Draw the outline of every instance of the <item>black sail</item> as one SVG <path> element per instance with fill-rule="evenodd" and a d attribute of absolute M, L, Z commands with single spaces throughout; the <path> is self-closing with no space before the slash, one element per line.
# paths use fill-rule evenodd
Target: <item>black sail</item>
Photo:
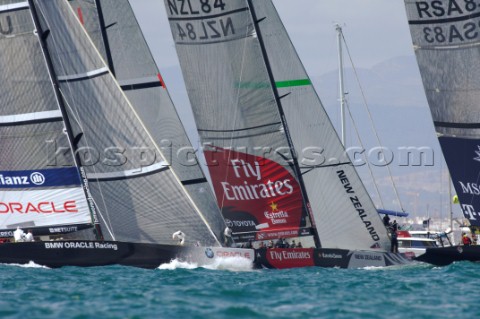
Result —
<path fill-rule="evenodd" d="M 475 1 L 406 1 L 405 3 L 415 52 L 434 125 L 464 216 L 475 226 L 480 226 L 480 90 L 479 74 L 480 70 L 480 8 Z"/>

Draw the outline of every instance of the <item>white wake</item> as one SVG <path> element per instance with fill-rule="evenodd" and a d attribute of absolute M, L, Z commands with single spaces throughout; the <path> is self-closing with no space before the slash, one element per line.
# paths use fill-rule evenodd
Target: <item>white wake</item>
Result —
<path fill-rule="evenodd" d="M 32 261 L 31 260 L 28 264 L 24 264 L 8 263 L 4 263 L 1 265 L 7 266 L 11 266 L 25 268 L 37 268 L 50 269 L 49 267 L 37 264 Z"/>
<path fill-rule="evenodd" d="M 177 259 L 171 261 L 171 262 L 160 265 L 158 269 L 164 270 L 187 269 L 191 269 L 202 268 L 212 270 L 225 270 L 238 272 L 243 271 L 251 271 L 253 268 L 253 262 L 246 258 L 237 256 L 233 257 L 217 257 L 212 259 L 212 263 L 201 265 L 191 262 L 181 261 Z"/>
<path fill-rule="evenodd" d="M 193 269 L 198 268 L 198 265 L 196 263 L 192 263 L 181 261 L 177 260 L 179 259 L 175 259 L 171 261 L 170 262 L 170 263 L 161 264 L 158 268 L 158 269 L 165 270 L 186 269 Z"/>

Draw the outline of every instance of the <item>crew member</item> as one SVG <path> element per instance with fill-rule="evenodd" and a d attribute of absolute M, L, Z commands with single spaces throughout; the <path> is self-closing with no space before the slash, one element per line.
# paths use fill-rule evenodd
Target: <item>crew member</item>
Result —
<path fill-rule="evenodd" d="M 386 227 L 388 227 L 390 223 L 390 219 L 388 215 L 386 213 L 385 216 L 383 218 L 383 222 Z"/>
<path fill-rule="evenodd" d="M 18 227 L 17 228 L 14 232 L 14 241 L 17 242 L 24 242 L 25 240 L 25 234 L 23 230 Z"/>
<path fill-rule="evenodd" d="M 470 240 L 470 236 L 469 238 L 466 233 L 463 233 L 462 236 L 462 242 L 464 246 L 470 246 L 472 243 L 471 238 Z"/>
<path fill-rule="evenodd" d="M 231 246 L 232 238 L 232 229 L 227 226 L 224 231 L 224 246 L 228 247 Z"/>
<path fill-rule="evenodd" d="M 26 235 L 25 236 L 25 241 L 28 242 L 33 242 L 34 240 L 33 233 L 32 235 L 32 230 L 29 229 Z"/>
<path fill-rule="evenodd" d="M 181 231 L 180 230 L 172 234 L 172 239 L 177 240 L 180 245 L 183 245 L 185 241 L 185 234 Z"/>
<path fill-rule="evenodd" d="M 398 253 L 398 242 L 397 233 L 396 231 L 392 231 L 391 236 L 391 252 L 396 253 Z"/>

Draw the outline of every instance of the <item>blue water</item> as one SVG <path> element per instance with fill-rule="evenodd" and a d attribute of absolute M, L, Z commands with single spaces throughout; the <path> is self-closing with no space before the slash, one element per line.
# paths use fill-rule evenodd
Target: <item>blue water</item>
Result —
<path fill-rule="evenodd" d="M 69 267 L 58 269 L 49 269 L 34 265 L 26 266 L 0 265 L 0 318 L 171 318 L 403 318 L 469 318 L 479 318 L 480 264 L 463 262 L 444 267 L 418 265 L 399 268 L 341 269 L 309 268 L 282 270 L 237 270 L 227 270 L 234 267 L 223 266 L 213 269 L 196 268 L 192 265 L 171 264 L 167 269 L 146 270 L 120 266 L 85 268 Z"/>

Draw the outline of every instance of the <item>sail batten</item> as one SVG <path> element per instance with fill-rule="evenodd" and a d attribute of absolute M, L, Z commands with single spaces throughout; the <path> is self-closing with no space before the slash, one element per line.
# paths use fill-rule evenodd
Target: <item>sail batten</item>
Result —
<path fill-rule="evenodd" d="M 14 11 L 18 10 L 27 9 L 29 6 L 27 1 L 23 1 L 23 2 L 14 3 L 10 4 L 0 5 L 0 12 L 5 12 Z"/>
<path fill-rule="evenodd" d="M 168 168 L 168 164 L 164 161 L 165 162 L 161 162 L 148 166 L 142 167 L 139 169 L 135 169 L 126 171 L 122 171 L 105 173 L 91 173 L 87 174 L 87 178 L 91 180 L 104 181 L 132 178 L 134 178 L 160 172 Z"/>
<path fill-rule="evenodd" d="M 450 128 L 472 129 L 480 129 L 480 123 L 462 123 L 444 122 L 434 121 L 434 125 L 437 127 Z"/>
<path fill-rule="evenodd" d="M 134 83 L 134 82 L 127 84 L 122 84 L 121 86 L 122 90 L 126 91 L 133 90 L 138 90 L 152 88 L 163 87 L 163 86 L 160 82 L 156 81 L 151 81 L 153 82 L 142 82 Z"/>
<path fill-rule="evenodd" d="M 95 70 L 88 71 L 82 74 L 58 75 L 58 80 L 61 81 L 77 81 L 82 80 L 91 79 L 98 76 L 104 75 L 108 73 L 108 69 L 107 67 L 103 67 Z"/>
<path fill-rule="evenodd" d="M 45 111 L 29 113 L 21 114 L 10 115 L 6 115 L 0 116 L 0 125 L 12 125 L 12 124 L 16 125 L 32 123 L 35 124 L 44 121 L 54 121 L 63 120 L 62 113 L 58 110 L 54 111 Z"/>

